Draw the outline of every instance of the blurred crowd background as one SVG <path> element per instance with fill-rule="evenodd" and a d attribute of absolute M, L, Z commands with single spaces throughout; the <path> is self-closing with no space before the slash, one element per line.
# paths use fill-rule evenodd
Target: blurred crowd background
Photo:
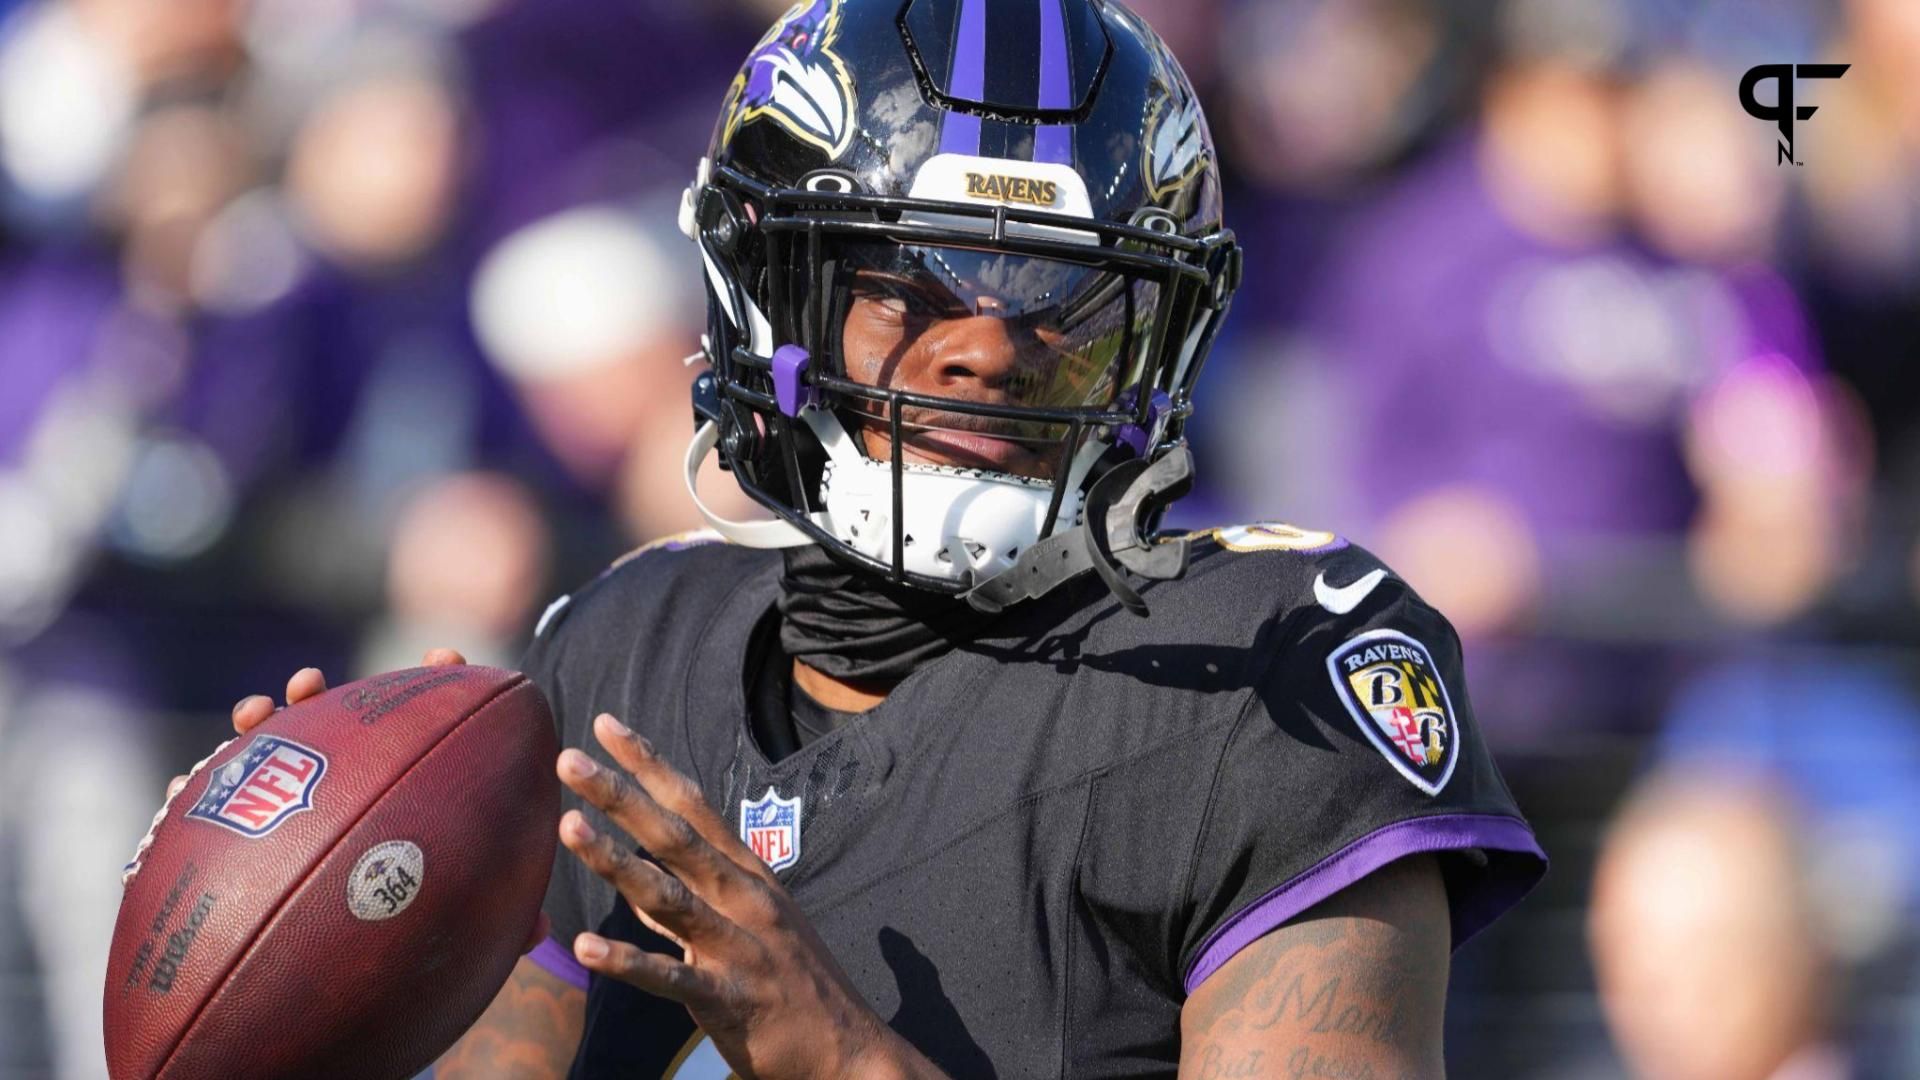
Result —
<path fill-rule="evenodd" d="M 1195 431 L 1202 486 L 1175 525 L 1275 519 L 1338 530 L 1380 553 L 1461 629 L 1478 718 L 1556 864 L 1527 905 L 1457 956 L 1447 1045 L 1453 1076 L 1774 1080 L 1920 1076 L 1920 381 L 1910 370 L 1920 343 L 1920 4 L 1910 0 L 1138 0 L 1204 93 L 1229 180 L 1228 217 L 1251 255 L 1240 303 L 1202 385 Z M 702 313 L 696 266 L 672 219 L 735 67 L 781 5 L 772 0 L 0 0 L 0 1078 L 101 1076 L 100 987 L 123 864 L 172 776 L 225 736 L 230 704 L 311 664 L 340 679 L 412 663 L 429 644 L 510 666 L 542 606 L 639 541 L 699 524 L 675 475 L 691 428 L 687 391 Z M 1742 112 L 1735 90 L 1753 64 L 1849 62 L 1842 80 L 1800 84 L 1794 165 L 1777 161 L 1775 128 Z M 702 492 L 738 510 L 723 477 Z"/>

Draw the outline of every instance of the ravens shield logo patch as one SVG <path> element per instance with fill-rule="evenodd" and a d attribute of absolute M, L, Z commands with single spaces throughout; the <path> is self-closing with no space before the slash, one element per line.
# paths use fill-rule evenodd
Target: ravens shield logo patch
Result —
<path fill-rule="evenodd" d="M 1451 778 L 1458 755 L 1459 726 L 1442 677 L 1427 648 L 1409 636 L 1394 630 L 1375 630 L 1358 635 L 1336 648 L 1327 661 L 1335 690 L 1366 737 L 1404 777 L 1429 795 L 1437 795 Z"/>

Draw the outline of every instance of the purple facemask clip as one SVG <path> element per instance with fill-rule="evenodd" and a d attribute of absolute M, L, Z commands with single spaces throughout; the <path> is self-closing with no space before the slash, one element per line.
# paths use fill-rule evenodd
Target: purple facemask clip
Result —
<path fill-rule="evenodd" d="M 1155 389 L 1150 399 L 1145 427 L 1130 423 L 1121 425 L 1115 429 L 1115 443 L 1129 446 L 1137 457 L 1144 457 L 1151 446 L 1158 441 L 1164 432 L 1166 419 L 1171 411 L 1171 399 L 1164 391 Z M 1137 390 L 1129 390 L 1123 394 L 1117 403 L 1122 410 L 1131 411 L 1137 405 Z"/>
<path fill-rule="evenodd" d="M 802 408 L 817 404 L 817 391 L 804 382 L 804 375 L 810 361 L 810 355 L 805 348 L 790 344 L 779 347 L 772 355 L 771 369 L 777 407 L 787 417 L 796 417 Z"/>

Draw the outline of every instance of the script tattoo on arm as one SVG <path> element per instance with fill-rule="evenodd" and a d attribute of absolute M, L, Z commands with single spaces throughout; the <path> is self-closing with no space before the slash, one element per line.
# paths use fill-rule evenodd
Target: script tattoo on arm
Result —
<path fill-rule="evenodd" d="M 505 985 L 474 1026 L 435 1065 L 435 1075 L 438 1080 L 560 1080 L 568 1075 L 584 1026 L 585 994 L 524 957 L 519 961 Z"/>
<path fill-rule="evenodd" d="M 1448 903 L 1434 856 L 1422 855 L 1398 861 L 1366 877 L 1241 950 L 1194 992 L 1182 1009 L 1181 1080 L 1266 1077 L 1284 1080 L 1430 1080 L 1444 1076 L 1442 1030 L 1451 941 Z"/>

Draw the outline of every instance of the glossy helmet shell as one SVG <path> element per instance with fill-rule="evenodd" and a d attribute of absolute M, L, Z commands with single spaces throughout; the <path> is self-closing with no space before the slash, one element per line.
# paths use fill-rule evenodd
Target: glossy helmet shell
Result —
<path fill-rule="evenodd" d="M 714 369 L 696 390 L 697 419 L 714 424 L 722 460 L 752 497 L 837 558 L 921 587 L 960 592 L 1017 558 L 1020 544 L 1071 526 L 1080 493 L 1099 476 L 1103 449 L 1152 457 L 1180 440 L 1195 380 L 1239 278 L 1239 252 L 1222 222 L 1220 184 L 1211 137 L 1193 90 L 1166 46 L 1139 18 L 1118 4 L 1081 0 L 810 0 L 778 19 L 732 82 L 682 222 L 701 248 L 710 299 L 707 349 Z M 1135 382 L 1114 400 L 1054 410 L 999 410 L 1060 425 L 1058 481 L 1043 484 L 1042 513 L 972 567 L 912 560 L 900 492 L 917 481 L 894 455 L 891 543 L 858 542 L 822 506 L 822 477 L 832 472 L 809 408 L 829 413 L 861 398 L 882 402 L 894 417 L 917 397 L 841 379 L 833 359 L 838 344 L 822 249 L 847 236 L 890 243 L 948 244 L 1073 261 L 1157 282 L 1157 309 Z M 953 535 L 925 547 L 961 553 Z M 1006 486 L 1015 478 L 984 474 L 978 482 Z M 774 356 L 790 350 L 783 378 Z"/>

